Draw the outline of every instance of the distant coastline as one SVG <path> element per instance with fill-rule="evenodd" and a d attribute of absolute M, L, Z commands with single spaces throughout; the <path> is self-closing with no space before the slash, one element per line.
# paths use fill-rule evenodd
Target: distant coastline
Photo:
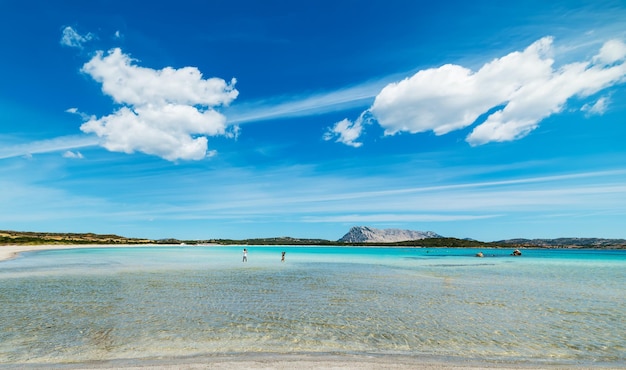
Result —
<path fill-rule="evenodd" d="M 242 239 L 241 240 L 229 239 L 181 240 L 172 238 L 155 240 L 144 238 L 132 238 L 109 234 L 31 232 L 0 230 L 0 246 L 11 246 L 76 245 L 110 245 L 170 245 L 174 244 L 187 245 L 286 245 L 321 246 L 362 246 L 452 248 L 575 248 L 598 249 L 626 249 L 626 239 L 582 238 L 530 239 L 511 239 L 493 242 L 484 242 L 471 239 L 462 239 L 446 237 L 438 237 L 395 242 L 345 242 L 320 239 L 309 239 L 285 237 Z"/>

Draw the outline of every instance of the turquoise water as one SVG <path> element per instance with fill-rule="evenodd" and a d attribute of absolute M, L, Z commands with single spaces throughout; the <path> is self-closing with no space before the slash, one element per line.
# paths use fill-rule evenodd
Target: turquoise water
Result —
<path fill-rule="evenodd" d="M 90 361 L 260 353 L 316 353 L 430 356 L 445 358 L 467 358 L 495 362 L 626 366 L 626 251 L 576 250 L 523 250 L 523 257 L 510 257 L 511 250 L 483 250 L 484 258 L 473 257 L 478 250 L 460 249 L 304 247 L 271 247 L 249 246 L 248 263 L 242 263 L 242 247 L 207 247 L 98 248 L 28 252 L 13 260 L 0 262 L 0 364 L 53 364 Z M 280 262 L 280 251 L 286 251 L 286 262 Z"/>

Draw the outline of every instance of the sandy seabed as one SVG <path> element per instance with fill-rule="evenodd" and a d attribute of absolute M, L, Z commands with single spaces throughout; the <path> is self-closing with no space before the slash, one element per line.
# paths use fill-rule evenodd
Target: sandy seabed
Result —
<path fill-rule="evenodd" d="M 462 370 L 495 369 L 508 370 L 533 369 L 626 369 L 626 367 L 614 367 L 598 365 L 591 366 L 551 363 L 534 364 L 524 363 L 511 363 L 483 362 L 473 359 L 465 360 L 461 359 L 447 360 L 435 359 L 427 357 L 348 355 L 312 354 L 308 355 L 296 354 L 245 354 L 238 356 L 191 357 L 166 359 L 133 359 L 65 364 L 0 364 L 0 369 L 66 369 L 77 370 L 88 369 L 167 370 L 222 369 L 226 370 L 235 369 L 294 369 L 301 370 L 324 369 L 349 369 L 370 370 L 387 369 L 402 370 L 407 369 L 444 370 Z M 121 247 L 119 245 L 16 245 L 0 246 L 0 261 L 16 258 L 21 252 L 61 249 L 94 248 Z M 145 247 L 150 245 L 123 245 L 123 247 Z"/>

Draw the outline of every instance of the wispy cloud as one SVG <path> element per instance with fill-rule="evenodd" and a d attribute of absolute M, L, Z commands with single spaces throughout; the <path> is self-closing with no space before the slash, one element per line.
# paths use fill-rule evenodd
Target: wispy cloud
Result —
<path fill-rule="evenodd" d="M 66 136 L 20 144 L 10 144 L 0 146 L 0 159 L 10 158 L 24 156 L 30 156 L 36 154 L 64 151 L 87 147 L 96 146 L 99 144 L 99 139 L 96 137 L 88 135 L 73 135 L 71 136 Z"/>
<path fill-rule="evenodd" d="M 308 95 L 294 95 L 286 97 L 276 97 L 257 101 L 234 104 L 225 111 L 229 124 L 239 124 L 276 119 L 317 115 L 349 109 L 365 107 L 371 104 L 379 90 L 392 80 L 398 78 L 398 74 L 377 80 L 370 81 L 365 83 L 332 91 L 315 93 Z"/>
<path fill-rule="evenodd" d="M 63 155 L 64 158 L 77 159 L 82 159 L 85 157 L 81 154 L 83 153 L 71 151 L 67 150 Z"/>
<path fill-rule="evenodd" d="M 455 214 L 369 214 L 365 215 L 359 214 L 351 214 L 349 215 L 336 215 L 305 217 L 301 219 L 303 222 L 314 223 L 350 223 L 354 224 L 371 223 L 402 223 L 425 222 L 448 222 L 461 221 L 478 220 L 498 217 L 501 216 L 497 214 L 489 215 L 477 215 Z"/>
<path fill-rule="evenodd" d="M 444 230 L 450 224 L 487 220 L 509 220 L 513 217 L 526 217 L 556 213 L 578 215 L 626 209 L 626 170 L 591 171 L 549 176 L 521 176 L 515 179 L 505 177 L 488 181 L 467 181 L 484 170 L 480 167 L 469 168 L 457 177 L 449 176 L 457 171 L 450 168 L 444 177 L 451 179 L 441 184 L 441 170 L 424 168 L 423 178 L 438 178 L 421 186 L 412 186 L 417 183 L 412 175 L 388 177 L 379 174 L 351 175 L 338 170 L 321 175 L 312 167 L 298 166 L 273 170 L 248 168 L 236 168 L 210 172 L 195 166 L 176 166 L 176 176 L 159 176 L 159 186 L 126 187 L 125 182 L 147 183 L 154 182 L 154 168 L 147 172 L 134 165 L 134 171 L 122 177 L 83 179 L 68 185 L 101 190 L 77 194 L 57 189 L 58 183 L 42 181 L 46 176 L 37 172 L 25 185 L 22 178 L 11 178 L 11 168 L 4 168 L 1 187 L 8 190 L 1 198 L 5 204 L 28 211 L 12 217 L 0 217 L 5 223 L 19 220 L 46 222 L 46 218 L 54 215 L 66 222 L 74 217 L 115 220 L 119 224 L 155 219 L 162 222 L 214 220 L 216 224 L 240 225 L 247 223 L 281 223 L 302 222 L 319 225 L 336 223 L 377 225 L 391 223 L 407 226 L 418 223 L 439 223 Z M 52 150 L 69 146 L 71 140 L 64 144 L 40 143 L 31 147 L 31 151 Z M 197 183 L 211 184 L 210 189 L 197 190 Z M 267 186 L 278 182 L 285 185 L 285 178 L 290 186 Z M 22 166 L 24 162 L 16 161 L 11 165 Z M 180 181 L 180 178 L 193 178 L 194 181 Z M 77 149 L 63 149 L 77 154 Z M 114 189 L 126 189 L 120 194 Z M 242 178 L 255 180 L 241 182 Z M 132 198 L 133 206 L 127 204 Z M 509 168 L 519 168 L 514 164 Z"/>
<path fill-rule="evenodd" d="M 172 184 L 172 195 L 176 207 L 161 205 L 151 206 L 151 212 L 162 217 L 249 220 L 287 219 L 311 222 L 366 222 L 370 223 L 395 222 L 441 222 L 485 219 L 524 213 L 542 214 L 557 209 L 575 212 L 598 211 L 615 208 L 616 204 L 626 205 L 626 187 L 623 183 L 626 170 L 575 173 L 551 176 L 521 178 L 513 180 L 504 180 L 452 183 L 441 185 L 414 187 L 399 186 L 394 189 L 371 191 L 366 190 L 349 179 L 342 179 L 329 174 L 321 177 L 312 177 L 303 172 L 289 177 L 299 179 L 290 182 L 290 187 L 272 190 L 259 187 L 256 183 L 229 183 L 226 174 L 213 178 L 215 185 L 213 192 L 203 194 L 180 192 L 179 184 Z M 378 183 L 380 179 L 361 177 L 358 182 L 364 184 L 371 182 Z M 281 172 L 270 176 L 284 178 L 288 173 Z M 393 183 L 407 183 L 404 179 L 394 178 Z M 389 178 L 385 186 L 389 188 Z"/>
<path fill-rule="evenodd" d="M 92 40 L 95 36 L 91 33 L 87 33 L 85 36 L 80 34 L 70 26 L 68 26 L 63 29 L 63 33 L 60 42 L 64 46 L 82 49 L 85 43 Z"/>

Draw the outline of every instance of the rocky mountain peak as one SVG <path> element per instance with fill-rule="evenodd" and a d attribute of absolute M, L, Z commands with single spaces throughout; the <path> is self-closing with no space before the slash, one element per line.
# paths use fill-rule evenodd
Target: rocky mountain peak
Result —
<path fill-rule="evenodd" d="M 441 236 L 431 231 L 418 231 L 399 229 L 378 229 L 365 226 L 355 226 L 350 229 L 348 233 L 338 240 L 339 242 L 350 243 L 386 243 L 416 240 L 441 237 Z"/>

